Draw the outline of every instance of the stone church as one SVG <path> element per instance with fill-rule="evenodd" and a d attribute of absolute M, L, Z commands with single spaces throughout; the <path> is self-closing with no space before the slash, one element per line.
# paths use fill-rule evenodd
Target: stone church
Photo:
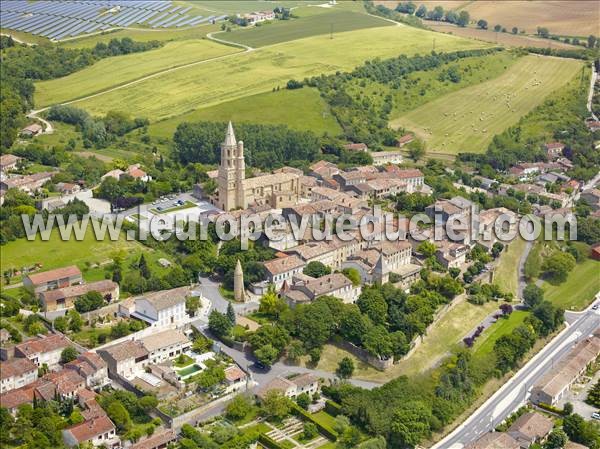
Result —
<path fill-rule="evenodd" d="M 237 209 L 245 209 L 249 207 L 266 205 L 276 209 L 297 204 L 300 196 L 300 177 L 293 173 L 281 173 L 264 175 L 246 179 L 245 174 L 244 146 L 242 141 L 236 141 L 232 124 L 229 122 L 224 142 L 221 145 L 221 160 L 219 165 L 217 182 L 218 186 L 217 196 L 214 200 L 214 204 L 226 212 Z"/>

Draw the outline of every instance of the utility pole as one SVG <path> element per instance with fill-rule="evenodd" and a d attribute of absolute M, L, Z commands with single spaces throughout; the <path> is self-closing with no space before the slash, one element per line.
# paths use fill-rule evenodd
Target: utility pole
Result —
<path fill-rule="evenodd" d="M 333 23 L 331 23 L 330 26 L 330 39 L 333 39 Z"/>
<path fill-rule="evenodd" d="M 435 51 L 435 48 L 436 40 L 434 36 L 432 46 L 432 51 Z"/>

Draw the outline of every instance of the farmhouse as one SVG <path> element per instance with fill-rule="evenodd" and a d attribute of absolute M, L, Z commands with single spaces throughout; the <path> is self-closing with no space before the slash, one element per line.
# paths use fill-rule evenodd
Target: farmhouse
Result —
<path fill-rule="evenodd" d="M 3 362 L 2 363 L 0 371 L 0 393 L 4 393 L 8 391 L 23 387 L 32 383 L 37 379 L 38 371 L 38 366 L 28 359 L 26 358 L 13 358 L 13 359 Z"/>
<path fill-rule="evenodd" d="M 90 292 L 99 292 L 107 302 L 118 301 L 119 297 L 119 285 L 110 280 L 102 280 L 86 284 L 80 284 L 67 287 L 44 291 L 39 294 L 42 305 L 44 311 L 53 311 L 67 309 L 74 307 L 75 301 L 82 296 Z"/>
<path fill-rule="evenodd" d="M 355 152 L 367 152 L 368 150 L 368 146 L 364 143 L 349 143 L 344 145 L 344 149 Z"/>
<path fill-rule="evenodd" d="M 284 173 L 268 174 L 246 179 L 246 173 L 243 142 L 236 140 L 231 121 L 229 123 L 225 139 L 221 146 L 221 161 L 219 169 L 217 196 L 212 198 L 212 202 L 223 210 L 228 211 L 235 209 L 245 209 L 251 206 L 267 205 L 273 208 L 280 208 L 298 203 L 300 195 L 300 176 L 294 173 Z"/>
<path fill-rule="evenodd" d="M 82 274 L 78 267 L 74 265 L 44 272 L 36 273 L 25 276 L 23 280 L 23 286 L 28 290 L 36 294 L 55 289 L 67 287 L 75 284 L 79 284 L 83 282 Z"/>
<path fill-rule="evenodd" d="M 61 182 L 56 184 L 56 191 L 62 194 L 63 195 L 70 195 L 79 192 L 81 189 L 79 185 L 77 184 L 71 183 Z"/>
<path fill-rule="evenodd" d="M 47 182 L 51 180 L 56 173 L 54 172 L 42 172 L 23 176 L 20 175 L 0 181 L 0 189 L 5 190 L 15 188 L 29 194 L 35 193 L 40 188 Z"/>
<path fill-rule="evenodd" d="M 548 160 L 553 160 L 561 156 L 562 156 L 565 146 L 563 143 L 559 142 L 549 142 L 551 143 L 546 143 L 544 146 Z"/>
<path fill-rule="evenodd" d="M 405 134 L 396 140 L 396 146 L 400 148 L 414 140 L 414 135 L 410 134 Z"/>
<path fill-rule="evenodd" d="M 0 156 L 0 171 L 5 172 L 16 169 L 18 162 L 22 160 L 22 158 L 11 154 L 4 154 Z"/>
<path fill-rule="evenodd" d="M 600 329 L 597 329 L 594 335 L 579 342 L 574 349 L 549 372 L 533 386 L 531 396 L 531 401 L 535 403 L 543 403 L 554 405 L 562 398 L 569 389 L 586 370 L 589 365 L 600 355 Z"/>
<path fill-rule="evenodd" d="M 43 127 L 36 123 L 32 123 L 34 124 L 29 125 L 21 130 L 20 134 L 25 137 L 32 137 L 37 135 L 43 131 Z"/>
<path fill-rule="evenodd" d="M 51 370 L 58 366 L 62 350 L 71 345 L 70 341 L 61 334 L 53 334 L 48 336 L 39 337 L 26 341 L 15 346 L 14 351 L 16 357 L 20 357 L 27 358 L 39 367 L 47 365 Z"/>

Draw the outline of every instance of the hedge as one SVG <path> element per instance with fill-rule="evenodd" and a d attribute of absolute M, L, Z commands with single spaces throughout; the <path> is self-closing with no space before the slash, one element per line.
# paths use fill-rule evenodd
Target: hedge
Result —
<path fill-rule="evenodd" d="M 560 415 L 564 415 L 564 410 L 561 409 L 553 406 L 549 404 L 540 402 L 541 403 L 536 404 L 538 407 L 547 411 Z"/>
<path fill-rule="evenodd" d="M 331 400 L 327 400 L 325 404 L 325 411 L 329 414 L 335 417 L 341 414 L 341 405 Z"/>
<path fill-rule="evenodd" d="M 274 440 L 265 434 L 260 434 L 258 438 L 258 442 L 259 442 L 263 445 L 269 449 L 286 449 Z"/>
<path fill-rule="evenodd" d="M 306 411 L 296 404 L 294 402 L 292 405 L 292 413 L 299 416 L 303 419 L 311 422 L 316 425 L 320 432 L 328 438 L 336 442 L 338 435 L 338 433 L 328 426 L 321 423 L 313 418 L 311 414 Z"/>

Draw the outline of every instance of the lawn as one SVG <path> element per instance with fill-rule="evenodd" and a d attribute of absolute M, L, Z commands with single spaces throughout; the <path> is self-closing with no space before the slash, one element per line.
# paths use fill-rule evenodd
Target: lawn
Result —
<path fill-rule="evenodd" d="M 159 214 L 157 215 L 169 213 L 181 210 L 192 208 L 197 206 L 196 204 L 190 201 L 185 201 L 183 204 L 178 206 L 165 209 L 159 210 L 155 208 L 150 209 L 150 211 L 154 214 Z"/>
<path fill-rule="evenodd" d="M 89 282 L 104 279 L 106 265 L 117 255 L 123 256 L 125 272 L 129 269 L 129 264 L 140 257 L 144 253 L 150 267 L 158 267 L 156 260 L 162 257 L 168 257 L 161 251 L 149 249 L 137 241 L 128 241 L 122 237 L 117 241 L 111 241 L 107 239 L 103 241 L 97 241 L 91 229 L 85 234 L 85 238 L 80 241 L 73 239 L 66 241 L 61 240 L 58 229 L 54 228 L 48 241 L 42 241 L 38 235 L 34 241 L 19 239 L 8 243 L 2 247 L 2 256 L 0 262 L 0 268 L 2 272 L 9 268 L 18 269 L 38 263 L 42 264 L 42 270 L 45 271 L 70 265 L 76 265 L 81 269 L 84 279 Z"/>
<path fill-rule="evenodd" d="M 524 115 L 543 102 L 545 97 L 567 83 L 580 71 L 583 63 L 573 60 L 530 55 L 522 58 L 499 77 L 440 97 L 390 122 L 393 127 L 405 127 L 426 140 L 428 149 L 440 153 L 455 154 L 459 152 L 484 152 L 494 136 L 515 123 Z"/>
<path fill-rule="evenodd" d="M 566 281 L 558 285 L 553 285 L 545 281 L 541 284 L 545 294 L 545 299 L 549 300 L 554 304 L 568 310 L 580 310 L 586 307 L 590 304 L 594 297 L 600 290 L 600 262 L 592 259 L 588 259 L 583 262 L 576 265 L 575 269 L 571 271 Z"/>
<path fill-rule="evenodd" d="M 440 35 L 424 30 L 400 26 L 359 30 L 337 34 L 332 41 L 328 36 L 317 36 L 279 44 L 178 70 L 85 100 L 79 101 L 74 104 L 96 114 L 103 114 L 110 110 L 122 111 L 133 116 L 143 116 L 155 121 L 183 114 L 193 110 L 268 91 L 278 87 L 284 87 L 289 79 L 296 79 L 338 71 L 349 70 L 369 59 L 376 57 L 386 58 L 404 53 L 411 54 L 429 52 L 434 38 L 437 51 L 479 48 L 487 44 L 446 35 Z M 80 97 L 82 89 L 79 84 L 94 86 L 96 76 L 89 76 L 69 86 L 72 92 L 67 98 L 53 98 L 52 102 L 63 101 L 69 98 Z M 113 85 L 122 81 L 116 79 Z"/>
<path fill-rule="evenodd" d="M 202 38 L 202 40 L 179 41 L 166 43 L 163 47 L 150 51 L 107 58 L 103 59 L 92 65 L 65 77 L 36 83 L 35 99 L 36 107 L 43 107 L 53 104 L 60 103 L 93 94 L 170 68 L 201 61 L 241 51 L 240 49 L 216 43 Z"/>
<path fill-rule="evenodd" d="M 498 320 L 482 333 L 475 342 L 472 350 L 478 355 L 485 355 L 491 353 L 493 350 L 495 343 L 501 336 L 511 334 L 515 328 L 522 324 L 529 312 L 523 311 L 515 311 L 507 318 L 502 318 Z"/>
<path fill-rule="evenodd" d="M 519 265 L 519 261 L 526 247 L 526 241 L 521 238 L 515 238 L 503 251 L 500 256 L 499 261 L 494 271 L 494 283 L 500 286 L 504 291 L 512 293 L 516 299 L 518 296 L 518 287 L 519 275 L 518 271 Z"/>
<path fill-rule="evenodd" d="M 328 106 L 320 96 L 315 88 L 307 88 L 291 90 L 286 89 L 274 92 L 268 92 L 231 101 L 210 107 L 201 109 L 153 124 L 149 128 L 149 134 L 158 137 L 171 138 L 179 124 L 183 122 L 214 121 L 226 121 L 231 120 L 235 123 L 244 122 L 267 124 L 284 124 L 292 128 L 300 130 L 310 130 L 318 134 L 328 133 L 333 136 L 341 133 L 341 128 L 331 113 Z"/>
<path fill-rule="evenodd" d="M 309 8 L 322 12 L 287 21 L 276 21 L 270 24 L 258 27 L 240 28 L 232 32 L 215 34 L 214 37 L 246 45 L 252 47 L 261 47 L 323 34 L 337 33 L 361 29 L 388 26 L 393 26 L 393 24 L 382 19 L 362 13 L 334 8 L 330 9 L 322 8 Z"/>

